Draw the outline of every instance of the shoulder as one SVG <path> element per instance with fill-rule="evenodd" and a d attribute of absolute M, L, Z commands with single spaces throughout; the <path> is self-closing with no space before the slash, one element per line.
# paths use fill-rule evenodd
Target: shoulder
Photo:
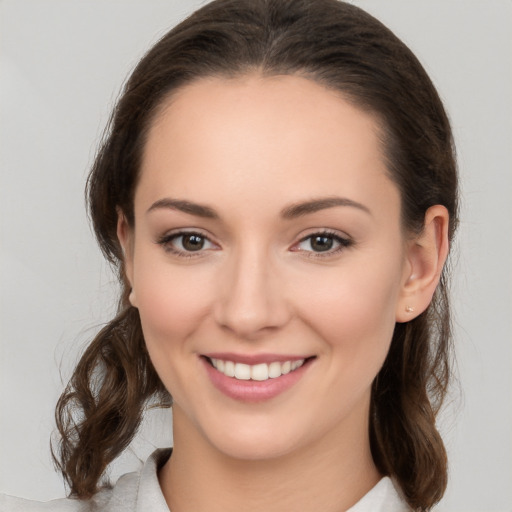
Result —
<path fill-rule="evenodd" d="M 90 507 L 90 502 L 71 499 L 59 499 L 43 502 L 5 495 L 0 495 L 0 512 L 83 512 L 95 510 Z"/>
<path fill-rule="evenodd" d="M 140 471 L 126 474 L 121 477 L 112 489 L 104 489 L 89 500 L 81 500 L 70 498 L 58 499 L 45 502 L 36 501 L 4 495 L 0 495 L 0 512 L 137 512 L 147 510 L 151 510 L 155 512 L 169 512 L 159 486 L 157 473 L 158 469 L 168 458 L 170 454 L 170 449 L 155 451 L 148 459 Z"/>

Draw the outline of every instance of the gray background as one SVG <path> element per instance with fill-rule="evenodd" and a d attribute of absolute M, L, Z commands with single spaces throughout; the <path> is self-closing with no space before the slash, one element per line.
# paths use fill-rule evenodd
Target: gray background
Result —
<path fill-rule="evenodd" d="M 48 440 L 53 427 L 53 406 L 78 355 L 101 322 L 112 315 L 113 279 L 97 250 L 84 213 L 83 188 L 86 174 L 109 111 L 126 75 L 149 45 L 180 19 L 204 2 L 196 0 L 89 0 L 0 0 L 0 170 L 0 491 L 37 499 L 48 499 L 63 495 L 63 487 L 50 462 Z M 508 0 L 360 0 L 355 2 L 381 19 L 413 49 L 431 75 L 451 115 L 458 149 L 463 191 L 462 222 L 455 251 L 456 276 L 454 290 L 458 360 L 461 394 L 454 392 L 440 422 L 449 452 L 451 467 L 450 487 L 440 509 L 448 511 L 510 511 L 512 506 L 512 264 L 512 155 L 512 50 L 512 2 Z M 170 434 L 161 419 L 169 413 L 152 412 L 133 448 L 113 467 L 114 476 L 131 468 L 157 445 L 170 443 Z"/>

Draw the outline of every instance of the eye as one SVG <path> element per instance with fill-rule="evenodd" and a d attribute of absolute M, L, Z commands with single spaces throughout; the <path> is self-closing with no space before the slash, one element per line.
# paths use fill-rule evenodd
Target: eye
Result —
<path fill-rule="evenodd" d="M 320 232 L 318 233 L 314 233 L 304 238 L 297 244 L 296 244 L 292 250 L 308 252 L 315 256 L 326 256 L 338 253 L 340 251 L 352 245 L 353 241 L 347 238 L 344 238 L 335 233 L 329 232 Z"/>
<path fill-rule="evenodd" d="M 198 251 L 204 248 L 204 247 L 207 242 L 206 238 L 202 236 L 197 234 L 191 233 L 177 236 L 174 241 L 178 246 L 180 250 L 191 251 Z"/>
<path fill-rule="evenodd" d="M 165 235 L 156 242 L 163 246 L 166 251 L 182 256 L 186 257 L 195 255 L 192 253 L 200 253 L 209 249 L 215 249 L 216 247 L 205 235 L 195 232 L 179 232 Z"/>

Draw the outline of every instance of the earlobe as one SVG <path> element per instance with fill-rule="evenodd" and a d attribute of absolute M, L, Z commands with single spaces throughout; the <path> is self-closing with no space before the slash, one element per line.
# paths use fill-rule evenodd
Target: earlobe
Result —
<path fill-rule="evenodd" d="M 396 322 L 408 322 L 426 310 L 431 301 L 436 288 L 439 282 L 442 270 L 448 256 L 449 244 L 448 236 L 449 214 L 446 208 L 441 205 L 434 205 L 426 211 L 423 231 L 409 243 L 406 256 L 407 260 L 406 271 L 399 301 L 397 303 Z"/>
<path fill-rule="evenodd" d="M 133 291 L 133 287 L 130 291 L 128 298 L 129 301 L 132 306 L 136 308 L 137 307 L 137 302 L 134 290 Z"/>
<path fill-rule="evenodd" d="M 117 235 L 123 254 L 123 269 L 125 277 L 131 287 L 130 293 L 128 298 L 131 305 L 137 308 L 137 303 L 134 289 L 133 288 L 133 236 L 132 229 L 129 225 L 125 215 L 119 208 L 118 210 Z"/>

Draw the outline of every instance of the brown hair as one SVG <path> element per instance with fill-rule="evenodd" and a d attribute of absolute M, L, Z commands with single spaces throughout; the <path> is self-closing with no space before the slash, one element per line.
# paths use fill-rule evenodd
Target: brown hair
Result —
<path fill-rule="evenodd" d="M 129 285 L 124 276 L 122 252 L 116 233 L 119 208 L 133 226 L 133 198 L 148 127 L 162 102 L 174 91 L 199 78 L 207 76 L 233 77 L 256 70 L 263 75 L 300 74 L 339 92 L 356 105 L 375 114 L 382 127 L 384 151 L 390 176 L 401 192 L 403 227 L 410 232 L 421 232 L 427 208 L 438 203 L 445 206 L 450 214 L 449 236 L 451 240 L 457 223 L 457 177 L 451 129 L 444 108 L 427 74 L 410 50 L 386 27 L 356 6 L 334 0 L 217 0 L 206 5 L 165 35 L 143 58 L 132 73 L 115 108 L 88 180 L 87 191 L 90 215 L 102 251 L 117 271 L 122 288 L 118 314 L 96 337 L 84 353 L 57 405 L 56 416 L 61 441 L 53 456 L 70 487 L 71 495 L 88 499 L 98 490 L 98 483 L 109 463 L 125 449 L 137 431 L 145 407 L 152 399 L 169 406 L 171 399 L 151 364 L 144 342 L 138 311 L 128 303 Z M 434 421 L 446 393 L 450 374 L 451 337 L 446 268 L 430 307 L 409 323 L 397 324 L 387 359 L 373 384 L 370 417 L 370 439 L 374 461 L 381 472 L 395 478 L 410 506 L 418 510 L 427 510 L 442 498 L 447 482 L 446 451 Z"/>

